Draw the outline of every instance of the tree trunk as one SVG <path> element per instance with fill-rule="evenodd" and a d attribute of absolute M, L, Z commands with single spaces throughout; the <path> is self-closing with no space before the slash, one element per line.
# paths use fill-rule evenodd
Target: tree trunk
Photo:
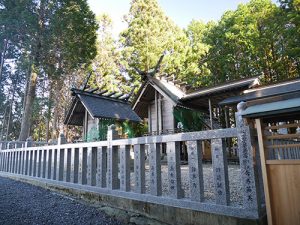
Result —
<path fill-rule="evenodd" d="M 1 132 L 0 137 L 0 141 L 4 140 L 3 139 L 4 132 L 6 121 L 7 112 L 8 106 L 7 107 L 6 105 L 4 114 L 3 118 Z"/>
<path fill-rule="evenodd" d="M 3 51 L 1 55 L 0 70 L 0 82 L 1 84 L 3 70 L 5 58 L 6 53 L 8 45 L 8 43 L 7 39 L 4 39 L 4 46 Z"/>
<path fill-rule="evenodd" d="M 32 121 L 32 117 L 33 105 L 35 97 L 36 86 L 37 80 L 37 74 L 35 69 L 33 68 L 32 67 L 29 83 L 28 91 L 26 95 L 26 99 L 25 106 L 22 118 L 21 129 L 19 139 L 20 141 L 24 141 L 29 137 L 30 129 Z"/>

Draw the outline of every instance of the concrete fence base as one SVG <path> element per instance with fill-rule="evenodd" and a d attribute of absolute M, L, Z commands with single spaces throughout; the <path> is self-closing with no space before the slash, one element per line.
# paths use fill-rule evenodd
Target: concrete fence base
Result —
<path fill-rule="evenodd" d="M 130 212 L 135 213 L 172 225 L 263 225 L 267 224 L 266 217 L 258 219 L 251 219 L 234 217 L 211 213 L 169 206 L 161 204 L 157 204 L 145 201 L 140 201 L 135 199 L 125 198 L 107 193 L 106 194 L 100 193 L 98 187 L 64 182 L 40 178 L 27 176 L 8 173 L 4 172 L 0 172 L 0 176 L 31 184 L 37 186 L 68 195 L 101 205 L 106 205 L 111 207 L 125 210 Z"/>

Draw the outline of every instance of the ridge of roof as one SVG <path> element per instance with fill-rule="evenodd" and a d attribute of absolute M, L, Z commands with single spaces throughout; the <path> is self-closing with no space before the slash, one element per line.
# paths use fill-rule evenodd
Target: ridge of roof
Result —
<path fill-rule="evenodd" d="M 94 93 L 92 93 L 78 89 L 74 88 L 72 88 L 71 91 L 76 95 L 80 94 L 96 98 L 98 98 L 114 101 L 126 104 L 129 104 L 130 106 L 130 102 L 125 100 L 119 99 L 116 98 L 103 95 L 99 95 Z"/>

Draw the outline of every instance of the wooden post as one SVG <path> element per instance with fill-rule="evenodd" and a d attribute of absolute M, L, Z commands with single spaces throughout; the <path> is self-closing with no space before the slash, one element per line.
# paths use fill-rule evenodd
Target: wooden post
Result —
<path fill-rule="evenodd" d="M 264 187 L 265 199 L 267 213 L 268 225 L 272 225 L 273 223 L 272 218 L 272 214 L 270 200 L 269 186 L 268 181 L 266 165 L 266 160 L 264 143 L 262 127 L 261 119 L 255 119 L 258 137 L 259 148 L 261 163 L 261 165 L 263 180 Z"/>
<path fill-rule="evenodd" d="M 209 108 L 210 122 L 211 129 L 213 130 L 213 124 L 212 111 L 211 99 L 209 98 L 208 102 L 209 100 Z"/>

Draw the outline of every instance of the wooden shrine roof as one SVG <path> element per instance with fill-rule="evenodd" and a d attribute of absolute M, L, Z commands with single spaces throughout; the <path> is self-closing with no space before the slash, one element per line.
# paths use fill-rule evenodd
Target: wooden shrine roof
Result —
<path fill-rule="evenodd" d="M 141 120 L 139 116 L 131 109 L 131 105 L 126 97 L 126 96 L 121 97 L 120 95 L 110 94 L 105 94 L 105 96 L 103 91 L 97 94 L 90 91 L 85 91 L 73 88 L 71 90 L 74 97 L 65 119 L 64 123 L 68 125 L 72 125 L 83 126 L 85 109 L 89 113 L 92 118 L 107 118 L 119 120 L 127 120 L 135 122 L 140 122 Z"/>

